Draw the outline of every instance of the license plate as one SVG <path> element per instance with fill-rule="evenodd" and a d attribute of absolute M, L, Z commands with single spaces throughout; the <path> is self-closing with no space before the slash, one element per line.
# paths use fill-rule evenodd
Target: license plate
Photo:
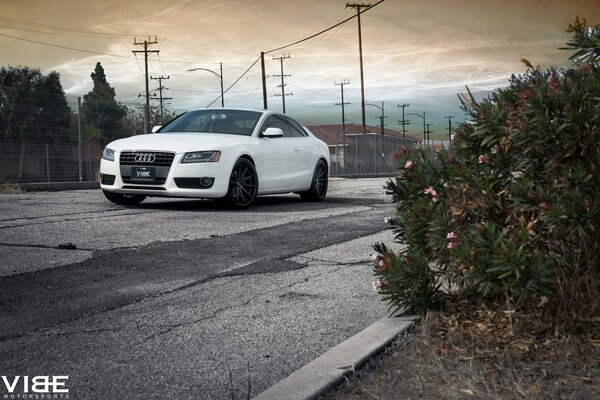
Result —
<path fill-rule="evenodd" d="M 132 167 L 132 180 L 139 182 L 144 182 L 146 183 L 155 181 L 155 168 L 151 167 Z"/>

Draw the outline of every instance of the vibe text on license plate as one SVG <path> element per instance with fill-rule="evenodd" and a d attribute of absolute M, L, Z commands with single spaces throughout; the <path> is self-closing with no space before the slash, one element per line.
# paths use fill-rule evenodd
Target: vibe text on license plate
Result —
<path fill-rule="evenodd" d="M 136 181 L 147 182 L 154 182 L 155 178 L 155 169 L 151 167 L 132 167 L 132 180 Z"/>

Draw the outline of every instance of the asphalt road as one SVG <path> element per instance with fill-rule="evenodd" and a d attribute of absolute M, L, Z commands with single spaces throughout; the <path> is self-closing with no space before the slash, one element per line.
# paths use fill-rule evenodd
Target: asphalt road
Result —
<path fill-rule="evenodd" d="M 258 394 L 339 343 L 386 315 L 387 308 L 371 288 L 371 245 L 378 240 L 392 241 L 383 219 L 393 213 L 393 206 L 383 192 L 384 179 L 331 180 L 329 197 L 322 203 L 302 203 L 297 195 L 265 197 L 247 211 L 227 211 L 215 202 L 183 200 L 150 199 L 136 207 L 119 207 L 107 202 L 99 190 L 0 195 L 0 376 L 68 375 L 69 399 L 146 399 L 153 398 L 208 399 L 241 399 Z M 0 383 L 0 396 L 8 390 Z"/>

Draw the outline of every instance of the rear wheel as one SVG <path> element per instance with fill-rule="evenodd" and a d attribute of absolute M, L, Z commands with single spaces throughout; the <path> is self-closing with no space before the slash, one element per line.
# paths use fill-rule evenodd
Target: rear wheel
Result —
<path fill-rule="evenodd" d="M 236 209 L 243 209 L 247 208 L 253 203 L 256 198 L 258 190 L 258 177 L 254 165 L 248 159 L 240 158 L 234 165 L 230 178 L 228 192 L 224 199 L 229 206 Z"/>
<path fill-rule="evenodd" d="M 322 201 L 326 196 L 327 191 L 328 187 L 328 170 L 327 165 L 324 160 L 320 160 L 317 164 L 314 172 L 312 181 L 311 186 L 308 191 L 302 192 L 300 194 L 302 201 Z"/>
<path fill-rule="evenodd" d="M 103 190 L 105 197 L 110 201 L 116 204 L 123 205 L 137 205 L 141 203 L 146 197 L 145 195 L 131 194 L 123 194 L 115 193 Z"/>

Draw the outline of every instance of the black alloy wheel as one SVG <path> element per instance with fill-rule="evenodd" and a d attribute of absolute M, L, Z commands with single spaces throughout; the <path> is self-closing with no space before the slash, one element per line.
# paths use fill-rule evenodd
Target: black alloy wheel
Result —
<path fill-rule="evenodd" d="M 328 170 L 327 165 L 324 160 L 319 160 L 315 168 L 312 181 L 311 186 L 308 191 L 299 193 L 303 201 L 313 201 L 317 202 L 325 199 L 328 187 Z"/>
<path fill-rule="evenodd" d="M 233 208 L 238 209 L 246 209 L 255 201 L 258 190 L 258 177 L 254 165 L 247 159 L 241 158 L 235 163 L 230 177 L 228 193 L 225 197 L 225 201 Z"/>
<path fill-rule="evenodd" d="M 138 205 L 148 196 L 136 194 L 123 194 L 115 193 L 103 190 L 105 197 L 110 201 L 116 204 L 123 205 Z"/>

